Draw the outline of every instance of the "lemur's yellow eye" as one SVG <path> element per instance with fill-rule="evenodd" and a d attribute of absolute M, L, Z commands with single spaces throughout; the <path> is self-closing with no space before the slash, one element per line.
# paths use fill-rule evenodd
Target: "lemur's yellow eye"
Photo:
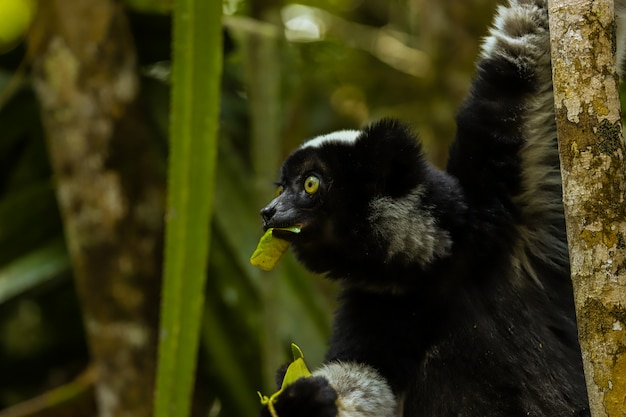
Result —
<path fill-rule="evenodd" d="M 275 195 L 276 197 L 280 196 L 283 192 L 284 191 L 284 187 L 281 185 L 279 185 L 276 190 Z"/>
<path fill-rule="evenodd" d="M 319 188 L 320 182 L 319 178 L 315 176 L 308 176 L 304 183 L 304 188 L 307 193 L 312 195 L 313 194 L 317 192 Z"/>

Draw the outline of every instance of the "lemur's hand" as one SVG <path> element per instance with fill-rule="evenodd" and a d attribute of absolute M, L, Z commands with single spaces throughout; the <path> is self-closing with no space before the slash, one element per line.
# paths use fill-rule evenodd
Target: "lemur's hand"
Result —
<path fill-rule="evenodd" d="M 329 384 L 328 380 L 322 377 L 315 377 L 301 378 L 289 385 L 278 395 L 273 403 L 264 406 L 260 414 L 261 417 L 336 417 L 338 412 L 336 401 L 338 397 L 336 392 Z M 272 414 L 270 407 L 273 407 L 275 415 Z"/>

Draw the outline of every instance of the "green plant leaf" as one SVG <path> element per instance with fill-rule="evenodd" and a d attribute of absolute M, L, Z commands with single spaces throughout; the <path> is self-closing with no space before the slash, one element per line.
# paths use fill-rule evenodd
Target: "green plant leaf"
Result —
<path fill-rule="evenodd" d="M 155 400 L 155 417 L 175 416 L 183 417 L 189 414 L 201 319 L 203 310 L 207 258 L 209 247 L 209 227 L 214 195 L 219 105 L 219 93 L 222 54 L 221 25 L 221 2 L 201 0 L 177 0 L 174 6 L 174 28 L 170 141 L 164 284 L 163 289 L 158 369 Z"/>
<path fill-rule="evenodd" d="M 290 246 L 290 242 L 276 237 L 273 234 L 273 228 L 269 228 L 261 238 L 257 247 L 251 256 L 250 261 L 251 264 L 265 271 L 269 271 L 273 269 Z M 279 228 L 277 229 L 288 231 L 292 233 L 300 233 L 300 227 L 294 226 L 287 228 Z"/>
<path fill-rule="evenodd" d="M 284 377 L 281 387 L 281 391 L 286 387 L 302 377 L 309 377 L 311 374 L 304 361 L 304 356 L 300 348 L 296 344 L 292 343 L 291 347 L 294 358 L 294 360 L 289 366 Z"/>
<path fill-rule="evenodd" d="M 289 365 L 287 369 L 281 385 L 281 388 L 270 396 L 263 396 L 259 391 L 258 393 L 261 403 L 268 406 L 272 417 L 278 417 L 273 405 L 277 400 L 278 396 L 283 392 L 285 388 L 301 378 L 305 378 L 311 376 L 311 374 L 304 361 L 304 356 L 300 348 L 296 344 L 292 343 L 291 347 L 294 358 L 293 362 Z"/>
<path fill-rule="evenodd" d="M 36 249 L 6 265 L 0 269 L 0 304 L 4 303 L 12 298 L 70 272 L 71 268 L 69 258 L 62 238 L 60 237 Z"/>

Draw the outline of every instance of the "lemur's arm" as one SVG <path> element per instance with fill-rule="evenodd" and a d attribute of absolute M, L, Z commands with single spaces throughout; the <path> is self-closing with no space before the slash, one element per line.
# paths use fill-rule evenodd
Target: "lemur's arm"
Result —
<path fill-rule="evenodd" d="M 521 280 L 533 280 L 542 286 L 537 273 L 538 263 L 550 268 L 567 269 L 568 261 L 562 206 L 561 187 L 552 89 L 547 0 L 511 0 L 509 6 L 500 6 L 492 28 L 482 47 L 481 57 L 469 96 L 458 116 L 458 134 L 451 151 L 447 171 L 458 178 L 465 192 L 469 204 L 476 216 L 489 216 L 497 236 L 514 235 L 513 254 L 513 268 Z"/>
<path fill-rule="evenodd" d="M 525 188 L 535 186 L 524 179 L 525 171 L 536 168 L 545 169 L 541 164 L 547 165 L 554 161 L 544 156 L 546 148 L 553 148 L 555 135 L 552 92 L 547 0 L 511 0 L 509 6 L 499 6 L 493 26 L 483 44 L 476 74 L 469 94 L 457 117 L 457 135 L 451 150 L 447 171 L 456 176 L 472 199 L 479 204 L 483 198 L 488 200 L 495 198 L 507 203 Z M 530 155 L 530 150 L 535 150 L 535 154 Z"/>

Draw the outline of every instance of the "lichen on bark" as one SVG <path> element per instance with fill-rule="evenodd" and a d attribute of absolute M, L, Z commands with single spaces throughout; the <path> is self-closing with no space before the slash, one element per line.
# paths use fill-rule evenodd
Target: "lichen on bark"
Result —
<path fill-rule="evenodd" d="M 626 233 L 626 180 L 624 166 L 624 148 L 615 60 L 615 29 L 612 0 L 549 0 L 554 92 L 563 188 L 563 197 L 580 340 L 592 416 L 623 417 L 626 413 L 626 253 L 623 246 Z"/>
<path fill-rule="evenodd" d="M 100 416 L 151 417 L 156 353 L 156 335 L 160 281 L 164 194 L 164 179 L 151 135 L 137 101 L 139 83 L 134 47 L 122 4 L 112 0 L 48 0 L 40 3 L 37 20 L 29 36 L 29 52 L 33 61 L 33 81 L 40 104 L 55 181 L 57 198 L 63 221 L 96 377 L 95 390 Z"/>

